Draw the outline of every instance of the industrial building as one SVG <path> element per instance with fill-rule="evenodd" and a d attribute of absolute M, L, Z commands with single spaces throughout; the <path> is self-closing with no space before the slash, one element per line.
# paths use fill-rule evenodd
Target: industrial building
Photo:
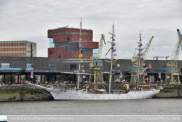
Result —
<path fill-rule="evenodd" d="M 98 47 L 98 42 L 93 42 L 93 32 L 92 30 L 82 29 L 80 34 L 80 29 L 76 28 L 73 28 L 63 27 L 61 28 L 53 29 L 49 29 L 48 32 L 49 44 L 48 53 L 48 57 L 61 58 L 77 58 L 79 57 L 78 46 L 78 41 L 80 41 L 81 41 L 81 45 L 83 50 L 82 51 L 82 58 L 90 58 L 93 54 L 93 53 Z M 81 36 L 81 40 L 80 40 L 80 36 Z"/>
<path fill-rule="evenodd" d="M 55 58 L 35 57 L 6 57 L 2 56 L 4 57 L 0 57 L 0 62 L 1 66 L 0 75 L 5 78 L 5 75 L 14 75 L 18 76 L 25 75 L 27 78 L 28 74 L 30 76 L 31 71 L 33 71 L 33 75 L 39 75 L 40 77 L 40 81 L 43 82 L 42 78 L 43 74 L 46 78 L 46 81 L 55 81 L 56 79 L 56 75 L 58 75 L 63 78 L 63 75 L 69 76 L 71 75 L 65 74 L 63 73 L 66 72 L 74 72 L 75 69 L 78 69 L 78 64 L 70 63 L 64 63 L 65 59 L 63 58 Z M 161 73 L 161 78 L 164 82 L 165 80 L 166 66 L 168 60 L 145 60 L 145 64 L 147 67 L 150 63 L 152 65 L 152 69 L 148 69 L 145 71 L 152 83 L 153 82 L 157 82 L 158 76 L 159 78 L 158 73 Z M 114 75 L 119 75 L 119 70 L 121 70 L 123 74 L 123 75 L 127 75 L 130 79 L 131 77 L 131 72 L 130 67 L 132 66 L 131 59 L 118 59 L 117 63 L 120 64 L 120 67 L 113 66 L 113 69 Z M 103 61 L 103 72 L 109 72 L 110 68 L 110 63 Z M 81 69 L 84 69 L 86 73 L 90 73 L 90 68 L 89 63 L 85 63 L 83 68 Z M 182 73 L 182 62 L 180 59 L 178 62 L 178 71 Z M 76 76 L 74 73 L 72 81 L 76 82 L 77 80 Z M 35 65 L 33 69 L 27 69 L 31 64 Z M 10 68 L 4 69 L 1 68 L 5 65 L 9 67 Z M 107 80 L 105 76 L 109 74 L 104 74 L 104 81 L 108 81 Z M 182 81 L 182 77 L 180 74 L 180 81 Z M 67 79 L 63 79 L 67 81 L 69 80 Z M 114 79 L 115 76 L 113 76 L 113 81 Z M 32 80 L 35 82 L 35 79 Z M 75 66 L 73 69 L 73 65 Z M 11 81 L 11 79 L 8 80 Z M 87 79 L 88 81 L 88 76 Z"/>
<path fill-rule="evenodd" d="M 37 53 L 36 55 L 36 43 L 28 41 L 0 41 L 0 56 L 7 56 L 22 57 L 36 57 Z"/>

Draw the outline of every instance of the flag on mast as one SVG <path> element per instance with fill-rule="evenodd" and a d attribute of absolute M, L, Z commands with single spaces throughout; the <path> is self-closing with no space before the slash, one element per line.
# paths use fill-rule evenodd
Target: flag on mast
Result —
<path fill-rule="evenodd" d="M 79 57 L 82 57 L 82 54 L 79 54 Z"/>
<path fill-rule="evenodd" d="M 123 74 L 122 76 L 122 72 L 120 72 L 120 78 L 122 78 Z"/>
<path fill-rule="evenodd" d="M 150 63 L 147 68 L 148 69 L 152 69 L 152 65 Z"/>
<path fill-rule="evenodd" d="M 82 78 L 86 78 L 86 75 L 83 75 Z"/>
<path fill-rule="evenodd" d="M 120 64 L 117 64 L 116 67 L 120 67 Z"/>

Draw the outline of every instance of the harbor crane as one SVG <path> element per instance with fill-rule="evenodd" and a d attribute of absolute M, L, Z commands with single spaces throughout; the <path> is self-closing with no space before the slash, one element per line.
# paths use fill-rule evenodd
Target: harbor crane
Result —
<path fill-rule="evenodd" d="M 101 37 L 99 45 L 98 52 L 97 56 L 94 56 L 90 57 L 90 66 L 91 70 L 89 78 L 90 83 L 91 82 L 93 78 L 95 84 L 96 83 L 101 83 L 99 82 L 103 83 L 104 82 L 103 79 L 103 73 L 101 71 L 101 67 L 103 67 L 103 61 L 101 59 L 102 53 L 103 43 L 103 41 L 105 45 L 106 44 L 105 39 L 105 38 L 104 34 L 101 34 Z"/>
<path fill-rule="evenodd" d="M 135 52 L 132 58 L 131 63 L 132 61 L 131 72 L 131 82 L 135 81 L 137 79 L 135 79 L 138 73 L 139 73 L 140 73 L 140 77 L 139 82 L 141 84 L 145 84 L 144 73 L 144 71 L 142 69 L 144 65 L 144 59 L 145 60 L 149 49 L 152 41 L 154 37 L 153 35 L 149 41 L 142 50 L 143 50 L 143 53 L 142 54 L 138 54 Z M 137 71 L 137 66 L 139 66 L 139 56 L 140 58 L 140 68 L 141 66 L 140 71 L 140 72 Z M 139 46 L 142 46 L 142 44 L 140 41 Z M 143 61 L 141 61 L 142 59 Z M 140 37 L 141 39 L 141 36 Z"/>
<path fill-rule="evenodd" d="M 169 61 L 167 62 L 166 69 L 165 78 L 166 76 L 165 81 L 165 82 L 169 82 L 171 84 L 180 84 L 179 74 L 177 65 L 178 61 L 180 48 L 182 45 L 182 36 L 178 28 L 177 31 L 179 37 L 179 41 L 177 43 L 177 45 L 176 45 L 174 50 L 171 56 Z"/>

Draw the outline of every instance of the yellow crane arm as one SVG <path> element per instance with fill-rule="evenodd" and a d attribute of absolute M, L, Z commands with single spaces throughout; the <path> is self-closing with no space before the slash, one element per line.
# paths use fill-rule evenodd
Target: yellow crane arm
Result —
<path fill-rule="evenodd" d="M 154 37 L 155 36 L 152 36 L 148 43 L 147 43 L 143 49 L 144 50 L 143 53 L 142 57 L 144 58 L 144 61 L 146 57 L 149 49 L 152 41 Z"/>
<path fill-rule="evenodd" d="M 167 67 L 177 67 L 178 60 L 179 56 L 179 53 L 181 45 L 182 39 L 182 34 L 181 37 L 180 37 L 178 42 L 177 45 L 176 45 L 174 50 L 170 58 L 171 60 L 170 59 L 167 63 Z"/>
<path fill-rule="evenodd" d="M 155 36 L 152 36 L 148 43 L 147 43 L 143 49 L 144 50 L 142 55 L 141 58 L 144 58 L 144 61 L 146 57 L 149 49 L 152 41 L 154 37 Z M 133 56 L 131 62 L 132 60 L 132 65 L 136 65 L 138 63 L 138 59 L 139 57 L 136 53 L 136 51 Z M 141 63 L 143 67 L 143 62 L 141 62 Z"/>

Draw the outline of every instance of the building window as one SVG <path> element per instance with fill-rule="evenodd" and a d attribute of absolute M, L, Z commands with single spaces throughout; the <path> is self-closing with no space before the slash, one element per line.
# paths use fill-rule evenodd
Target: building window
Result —
<path fill-rule="evenodd" d="M 49 69 L 56 69 L 56 64 L 49 64 Z"/>
<path fill-rule="evenodd" d="M 8 63 L 1 63 L 1 68 L 9 68 L 10 66 L 10 64 Z"/>
<path fill-rule="evenodd" d="M 70 64 L 70 70 L 76 70 L 77 69 L 77 65 L 75 64 Z"/>
<path fill-rule="evenodd" d="M 93 56 L 97 56 L 98 52 L 98 49 L 93 49 L 92 52 L 93 50 L 92 54 L 93 52 Z"/>
<path fill-rule="evenodd" d="M 52 51 L 50 51 L 50 54 L 52 54 Z"/>
<path fill-rule="evenodd" d="M 27 68 L 32 68 L 32 64 L 27 64 Z"/>
<path fill-rule="evenodd" d="M 95 67 L 96 66 L 101 66 L 102 68 L 103 64 L 103 61 L 101 60 L 94 60 L 93 62 Z"/>
<path fill-rule="evenodd" d="M 58 56 L 58 58 L 61 58 L 61 56 Z"/>
<path fill-rule="evenodd" d="M 53 48 L 54 46 L 53 38 L 49 38 L 49 48 Z"/>
<path fill-rule="evenodd" d="M 68 38 L 67 36 L 67 40 L 70 40 L 69 36 Z"/>
<path fill-rule="evenodd" d="M 166 70 L 166 66 L 161 66 L 162 73 L 163 72 L 167 71 Z"/>

